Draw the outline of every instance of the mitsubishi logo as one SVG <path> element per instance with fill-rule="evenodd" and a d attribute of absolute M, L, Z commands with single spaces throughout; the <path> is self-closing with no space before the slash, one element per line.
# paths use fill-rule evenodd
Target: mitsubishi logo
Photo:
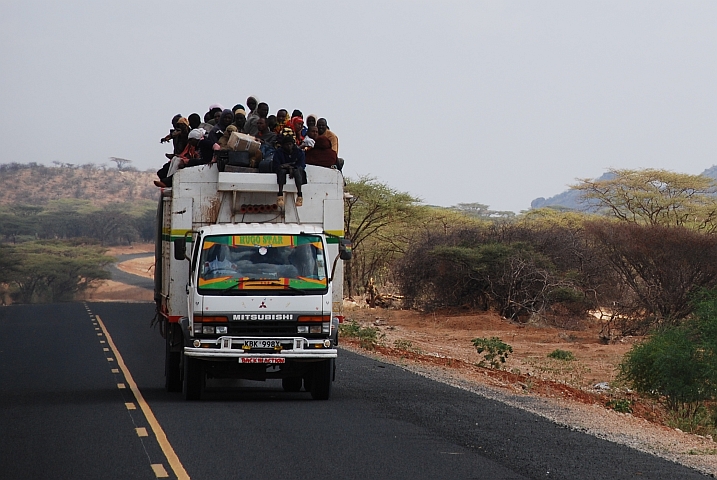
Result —
<path fill-rule="evenodd" d="M 263 300 L 259 307 L 260 308 L 267 308 L 267 307 L 264 301 Z"/>

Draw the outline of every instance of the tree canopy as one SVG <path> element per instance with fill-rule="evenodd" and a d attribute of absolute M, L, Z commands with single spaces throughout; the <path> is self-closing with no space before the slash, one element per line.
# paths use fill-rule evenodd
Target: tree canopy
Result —
<path fill-rule="evenodd" d="M 583 199 L 595 201 L 599 209 L 621 220 L 639 224 L 667 226 L 680 226 L 712 233 L 717 229 L 717 183 L 706 176 L 677 173 L 666 170 L 654 169 L 631 170 L 627 169 L 610 169 L 610 178 L 601 180 L 581 179 L 580 183 L 570 187 L 583 193 Z"/>

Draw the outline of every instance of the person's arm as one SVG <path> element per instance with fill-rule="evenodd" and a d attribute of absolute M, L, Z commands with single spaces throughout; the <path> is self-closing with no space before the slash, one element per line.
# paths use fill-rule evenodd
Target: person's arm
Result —
<path fill-rule="evenodd" d="M 300 168 L 305 169 L 306 164 L 305 155 L 304 151 L 295 146 L 295 154 L 297 158 L 295 164 L 296 167 Z"/>

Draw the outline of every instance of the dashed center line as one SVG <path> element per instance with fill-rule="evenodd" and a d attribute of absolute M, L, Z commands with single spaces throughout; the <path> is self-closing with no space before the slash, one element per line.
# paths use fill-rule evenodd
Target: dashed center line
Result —
<path fill-rule="evenodd" d="M 148 433 L 145 427 L 138 427 L 137 429 L 136 427 L 136 432 L 139 437 L 148 437 Z"/>
<path fill-rule="evenodd" d="M 167 472 L 162 464 L 152 464 L 151 466 L 157 478 L 168 478 L 169 476 Z"/>
<path fill-rule="evenodd" d="M 154 435 L 170 466 L 178 480 L 189 480 L 190 478 L 168 440 L 166 435 L 151 409 L 141 393 L 139 389 L 106 327 L 98 315 L 95 317 L 105 335 L 109 346 L 117 359 L 117 364 L 124 376 L 126 383 L 132 392 Z M 150 464 L 157 478 L 165 478 L 170 477 L 162 464 Z M 130 401 L 124 404 L 128 410 L 136 410 L 136 405 Z M 114 361 L 114 358 L 108 357 L 108 362 Z M 102 336 L 101 331 L 97 336 Z M 114 373 L 118 369 L 112 369 Z M 138 428 L 137 433 L 141 436 Z"/>

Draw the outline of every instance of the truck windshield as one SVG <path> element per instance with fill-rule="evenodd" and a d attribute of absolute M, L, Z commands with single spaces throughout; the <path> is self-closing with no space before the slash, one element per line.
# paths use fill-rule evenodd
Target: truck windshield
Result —
<path fill-rule="evenodd" d="M 198 269 L 198 287 L 201 294 L 223 294 L 250 293 L 260 290 L 283 291 L 324 294 L 328 287 L 325 254 L 321 237 L 309 235 L 218 235 L 205 237 L 202 244 Z"/>

